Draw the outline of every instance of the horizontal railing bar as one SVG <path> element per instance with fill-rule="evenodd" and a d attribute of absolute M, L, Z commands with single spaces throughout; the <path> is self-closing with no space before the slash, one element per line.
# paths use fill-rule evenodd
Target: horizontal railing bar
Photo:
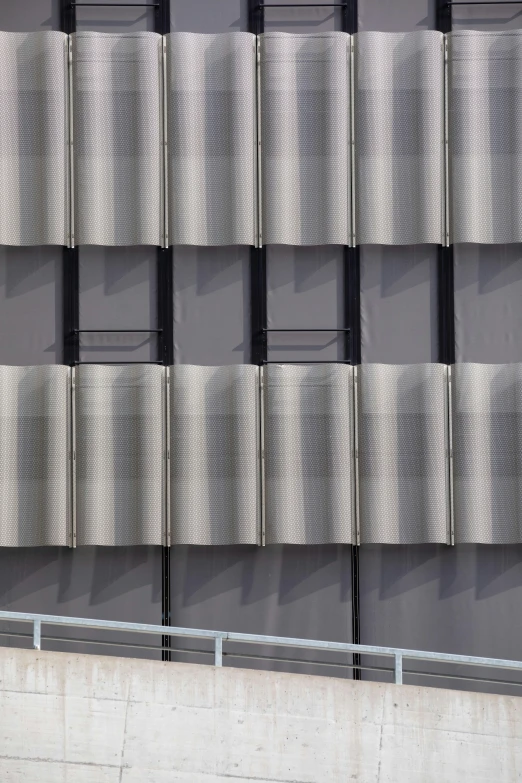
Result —
<path fill-rule="evenodd" d="M 352 330 L 349 328 L 331 328 L 333 329 L 325 328 L 263 328 L 262 332 L 266 333 L 271 332 L 288 332 L 292 333 L 297 332 L 303 332 L 307 333 L 312 332 L 326 332 L 330 333 L 339 332 L 344 332 L 348 333 Z"/>
<path fill-rule="evenodd" d="M 328 364 L 351 364 L 351 360 L 288 360 L 290 361 L 282 360 L 263 360 L 263 365 L 278 364 L 282 365 L 289 364 L 301 364 L 305 365 Z"/>
<path fill-rule="evenodd" d="M 191 638 L 203 638 L 214 639 L 218 637 L 226 637 L 226 633 L 218 631 L 209 631 L 198 629 L 177 628 L 175 627 L 124 622 L 60 616 L 26 613 L 0 611 L 0 620 L 6 620 L 18 622 L 31 622 L 38 620 L 48 625 L 57 625 L 88 628 L 126 631 L 140 633 L 185 636 Z"/>
<path fill-rule="evenodd" d="M 98 329 L 77 329 L 73 330 L 73 334 L 94 333 L 158 333 L 158 334 L 163 332 L 163 329 L 159 328 L 160 329 L 107 329 L 102 328 Z"/>
<path fill-rule="evenodd" d="M 0 611 L 0 620 L 20 622 L 34 622 L 55 625 L 124 631 L 172 636 L 181 636 L 191 638 L 219 639 L 249 644 L 261 644 L 374 655 L 391 656 L 401 655 L 403 658 L 499 668 L 517 670 L 522 670 L 522 661 L 516 661 L 473 656 L 356 644 L 284 637 L 237 633 L 189 628 L 132 623 L 29 613 Z"/>
<path fill-rule="evenodd" d="M 355 669 L 362 671 L 385 673 L 393 676 L 393 668 L 365 665 L 359 665 L 347 662 L 316 660 L 272 656 L 257 654 L 235 653 L 223 651 L 223 657 L 250 660 L 259 660 L 277 663 L 288 663 L 310 665 L 334 668 Z M 122 647 L 127 649 L 148 650 L 155 652 L 166 650 L 174 653 L 187 654 L 193 654 L 214 657 L 214 651 L 192 648 L 168 647 L 139 644 L 135 643 L 107 641 L 82 638 L 51 636 L 41 636 L 47 641 L 78 644 L 87 644 L 111 647 Z M 447 673 L 439 673 L 416 670 L 404 670 L 404 675 L 459 680 L 470 682 L 477 682 L 494 685 L 501 685 L 522 687 L 522 682 L 489 678 L 483 678 Z M 32 640 L 32 633 L 0 632 L 0 636 Z"/>
<path fill-rule="evenodd" d="M 522 661 L 516 661 L 470 656 L 395 648 L 373 646 L 334 642 L 313 641 L 304 639 L 295 639 L 282 637 L 262 636 L 229 632 L 226 637 L 228 641 L 268 644 L 319 649 L 388 656 L 394 656 L 400 653 L 404 658 L 444 662 L 459 663 L 471 665 L 481 665 L 518 670 L 522 670 Z"/>
<path fill-rule="evenodd" d="M 83 365 L 120 365 L 124 366 L 129 365 L 163 365 L 163 362 L 158 360 L 150 361 L 128 361 L 122 360 L 120 361 L 76 361 L 75 364 L 76 366 Z"/>

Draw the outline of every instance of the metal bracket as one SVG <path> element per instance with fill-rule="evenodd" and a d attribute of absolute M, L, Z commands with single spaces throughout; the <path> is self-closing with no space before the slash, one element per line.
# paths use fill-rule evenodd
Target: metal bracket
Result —
<path fill-rule="evenodd" d="M 70 481 L 69 489 L 70 499 L 70 508 L 71 528 L 70 547 L 75 548 L 77 544 L 77 527 L 76 504 L 76 367 L 69 368 L 70 395 L 69 399 L 70 419 L 70 428 L 69 432 L 70 440 L 69 449 L 70 457 L 69 461 Z"/>
<path fill-rule="evenodd" d="M 259 438 L 259 469 L 260 483 L 259 492 L 260 514 L 260 545 L 265 547 L 266 541 L 266 514 L 265 491 L 265 441 L 264 437 L 265 433 L 265 389 L 264 366 L 258 368 L 259 377 Z"/>
<path fill-rule="evenodd" d="M 452 406 L 453 402 L 452 397 L 453 393 L 452 384 L 452 367 L 447 365 L 446 370 L 447 418 L 447 464 L 448 486 L 448 526 L 447 543 L 452 546 L 455 544 L 454 515 L 454 511 L 453 492 L 454 488 L 453 469 L 453 423 Z"/>

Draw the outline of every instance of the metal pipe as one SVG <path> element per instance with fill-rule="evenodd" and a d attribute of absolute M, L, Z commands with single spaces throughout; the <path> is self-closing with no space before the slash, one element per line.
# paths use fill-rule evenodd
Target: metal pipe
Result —
<path fill-rule="evenodd" d="M 41 620 L 37 619 L 34 619 L 33 626 L 33 649 L 37 650 L 41 650 Z"/>
<path fill-rule="evenodd" d="M 394 676 L 394 680 L 396 685 L 403 685 L 403 660 L 401 654 L 395 654 Z"/>

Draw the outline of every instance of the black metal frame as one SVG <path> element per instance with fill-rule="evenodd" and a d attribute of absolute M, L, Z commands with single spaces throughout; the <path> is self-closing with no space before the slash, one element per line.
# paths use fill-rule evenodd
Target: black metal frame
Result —
<path fill-rule="evenodd" d="M 96 364 L 116 365 L 121 364 L 153 364 L 170 365 L 174 363 L 173 308 L 173 256 L 172 247 L 157 249 L 157 317 L 158 327 L 154 329 L 80 329 L 79 318 L 79 247 L 69 248 L 65 247 L 63 252 L 63 360 L 66 365 L 90 364 L 94 362 L 80 362 L 80 334 L 85 333 L 143 333 L 156 334 L 158 342 L 158 360 L 151 362 L 96 362 Z M 68 35 L 76 31 L 76 8 L 85 6 L 94 7 L 138 7 L 155 9 L 155 31 L 162 35 L 170 33 L 170 0 L 160 0 L 154 3 L 87 3 L 61 0 L 61 30 Z M 170 549 L 166 546 L 162 546 L 162 625 L 171 626 L 170 597 Z M 169 636 L 162 636 L 162 660 L 171 660 L 171 640 Z"/>
<path fill-rule="evenodd" d="M 173 259 L 172 248 L 157 248 L 157 329 L 80 329 L 79 308 L 79 247 L 72 248 L 66 247 L 63 251 L 63 306 L 63 361 L 65 365 L 93 364 L 94 362 L 80 361 L 80 335 L 87 332 L 108 333 L 148 333 L 157 335 L 157 360 L 146 362 L 96 362 L 96 364 L 174 364 L 173 323 Z M 162 0 L 152 3 L 89 3 L 61 0 L 61 30 L 67 34 L 75 33 L 76 29 L 76 7 L 125 7 L 150 8 L 154 10 L 156 32 L 163 34 L 170 32 L 170 0 Z"/>
<path fill-rule="evenodd" d="M 359 248 L 344 246 L 343 251 L 344 281 L 343 285 L 344 315 L 345 326 L 341 328 L 327 329 L 302 328 L 296 329 L 289 329 L 268 328 L 267 303 L 267 269 L 266 246 L 259 248 L 251 247 L 251 277 L 250 284 L 251 306 L 251 362 L 258 365 L 265 365 L 275 363 L 268 360 L 268 333 L 273 332 L 336 332 L 344 334 L 343 359 L 336 362 L 317 361 L 284 361 L 288 364 L 310 364 L 339 363 L 357 365 L 361 360 L 360 303 L 360 257 Z M 357 0 L 348 0 L 344 2 L 307 4 L 289 3 L 264 3 L 259 0 L 249 0 L 249 31 L 258 36 L 264 32 L 264 9 L 269 8 L 329 8 L 336 7 L 342 9 L 343 31 L 352 34 L 357 31 Z M 360 602 L 359 545 L 351 545 L 352 604 L 351 619 L 353 643 L 360 644 Z M 352 660 L 354 680 L 361 679 L 361 656 L 355 653 Z"/>
<path fill-rule="evenodd" d="M 455 319 L 454 296 L 454 250 L 452 245 L 447 246 L 442 245 L 438 247 L 437 281 L 438 315 L 438 362 L 445 364 L 453 364 L 455 360 Z M 436 13 L 436 29 L 443 33 L 449 33 L 452 27 L 451 4 L 446 0 L 437 0 Z"/>

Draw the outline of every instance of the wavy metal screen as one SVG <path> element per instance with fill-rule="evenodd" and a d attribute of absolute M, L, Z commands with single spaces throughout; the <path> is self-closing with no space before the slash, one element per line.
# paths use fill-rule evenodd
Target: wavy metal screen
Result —
<path fill-rule="evenodd" d="M 428 543 L 449 543 L 449 444 L 446 366 L 434 364 L 405 365 L 397 366 L 376 364 L 360 366 L 358 387 L 359 445 L 359 498 L 361 543 L 413 544 Z"/>
<path fill-rule="evenodd" d="M 153 33 L 114 34 L 83 32 L 72 35 L 73 71 L 73 92 L 75 223 L 74 238 L 76 244 L 107 245 L 161 245 L 163 229 L 162 188 L 161 84 L 160 80 L 162 37 Z"/>
<path fill-rule="evenodd" d="M 260 518 L 259 401 L 258 368 L 251 365 L 212 367 L 177 365 L 170 369 L 170 504 L 172 544 L 224 545 L 260 543 Z"/>
<path fill-rule="evenodd" d="M 68 232 L 67 163 L 68 150 L 67 129 L 67 35 L 52 31 L 29 33 L 12 33 L 0 32 L 0 245 L 66 245 Z"/>
<path fill-rule="evenodd" d="M 349 244 L 351 228 L 350 217 L 350 38 L 346 33 L 305 34 L 268 33 L 260 36 L 261 76 L 261 93 L 262 205 L 263 243 L 301 245 Z"/>
<path fill-rule="evenodd" d="M 361 32 L 355 35 L 355 90 L 356 232 L 357 243 L 400 245 L 443 242 L 444 168 L 444 36 L 434 30 L 408 33 Z"/>
<path fill-rule="evenodd" d="M 449 49 L 449 132 L 452 218 L 450 222 L 452 242 L 495 243 L 510 243 L 522 241 L 522 211 L 520 207 L 520 195 L 522 186 L 522 30 L 502 32 L 457 31 L 448 35 Z"/>
<path fill-rule="evenodd" d="M 256 40 L 254 35 L 239 32 L 217 35 L 174 33 L 166 36 L 167 66 L 169 220 L 169 243 L 181 245 L 254 245 L 255 241 L 256 79 Z"/>
<path fill-rule="evenodd" d="M 76 497 L 77 543 L 81 545 L 97 545 L 120 546 L 162 544 L 165 509 L 165 402 L 164 371 L 162 367 L 149 365 L 123 366 L 82 365 L 76 369 Z"/>
<path fill-rule="evenodd" d="M 0 481 L 0 546 L 20 547 L 65 546 L 70 544 L 70 456 L 69 449 L 70 402 L 69 368 L 59 365 L 34 367 L 0 367 L 0 452 L 1 458 Z"/>
<path fill-rule="evenodd" d="M 353 407 L 353 367 L 333 364 L 317 366 L 268 365 L 264 371 L 264 451 L 266 544 L 304 544 L 351 543 L 354 539 L 354 430 Z"/>
<path fill-rule="evenodd" d="M 508 544 L 522 542 L 522 488 L 520 470 L 522 462 L 522 364 L 503 365 L 464 364 L 453 367 L 453 478 L 454 488 L 455 537 L 458 543 Z"/>

